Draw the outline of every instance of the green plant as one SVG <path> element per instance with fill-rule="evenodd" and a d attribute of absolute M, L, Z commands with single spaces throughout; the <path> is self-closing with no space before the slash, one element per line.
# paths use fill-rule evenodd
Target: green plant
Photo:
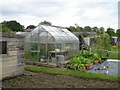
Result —
<path fill-rule="evenodd" d="M 91 51 L 88 51 L 82 50 L 80 54 L 79 55 L 90 60 L 88 61 L 92 63 L 94 60 L 99 60 L 100 62 L 101 59 L 99 55 L 98 54 Z"/>
<path fill-rule="evenodd" d="M 38 51 L 38 44 L 36 43 L 32 43 L 31 46 L 31 50 Z"/>
<path fill-rule="evenodd" d="M 25 51 L 25 59 L 30 59 L 30 51 Z"/>
<path fill-rule="evenodd" d="M 83 69 L 86 65 L 90 64 L 89 60 L 86 58 L 79 56 L 81 57 L 78 56 L 76 57 L 71 58 L 70 62 L 69 65 L 70 63 L 70 68 L 75 69 L 73 70 L 78 70 L 82 67 Z"/>
<path fill-rule="evenodd" d="M 79 57 L 74 57 L 70 59 L 70 64 L 69 62 L 70 66 L 69 67 L 75 70 L 79 69 L 80 68 L 81 60 L 80 62 Z"/>
<path fill-rule="evenodd" d="M 100 63 L 101 59 L 99 56 L 100 55 L 95 54 L 94 52 L 82 50 L 78 56 L 71 58 L 69 64 L 68 63 L 69 66 L 68 67 L 75 70 L 80 70 L 78 69 L 83 68 L 91 64 L 93 64 L 94 60 L 98 60 Z"/>
<path fill-rule="evenodd" d="M 85 68 L 86 65 L 84 64 L 80 64 L 80 68 Z"/>

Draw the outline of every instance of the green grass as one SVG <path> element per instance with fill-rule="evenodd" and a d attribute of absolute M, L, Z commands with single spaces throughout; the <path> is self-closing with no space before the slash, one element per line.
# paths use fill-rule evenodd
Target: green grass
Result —
<path fill-rule="evenodd" d="M 118 53 L 110 52 L 108 54 L 108 58 L 106 55 L 105 57 L 109 59 L 120 59 L 119 55 L 118 57 L 119 54 Z"/>
<path fill-rule="evenodd" d="M 74 76 L 87 78 L 98 79 L 104 79 L 111 80 L 120 81 L 120 76 L 118 77 L 119 76 L 114 76 L 103 74 L 97 74 L 93 73 L 83 72 L 72 70 L 67 70 L 69 69 L 63 70 L 55 68 L 48 68 L 44 67 L 32 66 L 25 66 L 25 69 L 30 71 L 39 72 L 43 72 L 47 73 L 56 74 L 69 75 Z"/>
<path fill-rule="evenodd" d="M 120 59 L 119 54 L 116 52 L 108 52 L 108 57 L 107 55 L 107 51 L 104 51 L 100 50 L 98 51 L 92 51 L 101 55 L 101 57 L 102 57 L 110 59 Z"/>
<path fill-rule="evenodd" d="M 116 46 L 112 46 L 111 49 L 111 51 L 118 51 L 118 48 L 120 47 Z"/>
<path fill-rule="evenodd" d="M 120 57 L 105 57 L 103 58 L 112 59 L 120 59 Z"/>

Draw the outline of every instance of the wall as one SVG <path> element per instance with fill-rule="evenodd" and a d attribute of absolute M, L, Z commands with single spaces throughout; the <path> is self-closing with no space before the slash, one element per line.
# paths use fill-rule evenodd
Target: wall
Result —
<path fill-rule="evenodd" d="M 0 78 L 0 80 L 8 77 L 13 77 L 13 76 L 22 74 L 24 70 L 24 69 L 23 65 L 24 67 L 23 61 L 24 63 L 24 52 L 23 48 L 24 44 L 24 37 L 13 35 L 8 35 L 4 34 L 4 36 L 3 34 L 1 39 L 0 37 L 0 41 L 7 41 L 7 54 L 0 54 L 0 65 L 2 65 L 2 67 L 0 67 L 0 72 L 2 72 L 2 74 L 0 74 L 2 78 Z"/>

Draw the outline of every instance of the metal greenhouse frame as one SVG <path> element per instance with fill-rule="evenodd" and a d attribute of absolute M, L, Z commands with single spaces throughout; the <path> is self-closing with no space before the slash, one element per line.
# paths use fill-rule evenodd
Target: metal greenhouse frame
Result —
<path fill-rule="evenodd" d="M 42 25 L 38 25 L 30 34 L 25 37 L 25 56 L 27 60 L 29 60 L 39 62 L 39 61 L 44 62 L 50 62 L 54 63 L 58 62 L 57 59 L 60 58 L 64 61 L 65 60 L 69 59 L 71 57 L 76 55 L 77 53 L 78 55 L 79 49 L 79 39 L 73 34 L 65 28 L 60 27 L 56 26 Z"/>

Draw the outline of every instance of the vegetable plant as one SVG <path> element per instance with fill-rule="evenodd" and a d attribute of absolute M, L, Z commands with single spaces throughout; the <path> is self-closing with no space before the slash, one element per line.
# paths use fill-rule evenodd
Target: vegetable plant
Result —
<path fill-rule="evenodd" d="M 94 60 L 96 60 L 101 61 L 101 57 L 100 59 L 99 55 L 95 54 L 94 52 L 82 50 L 79 54 L 79 55 L 70 59 L 69 66 L 68 67 L 75 70 L 79 70 L 80 68 L 84 68 L 88 65 L 93 64 Z"/>

